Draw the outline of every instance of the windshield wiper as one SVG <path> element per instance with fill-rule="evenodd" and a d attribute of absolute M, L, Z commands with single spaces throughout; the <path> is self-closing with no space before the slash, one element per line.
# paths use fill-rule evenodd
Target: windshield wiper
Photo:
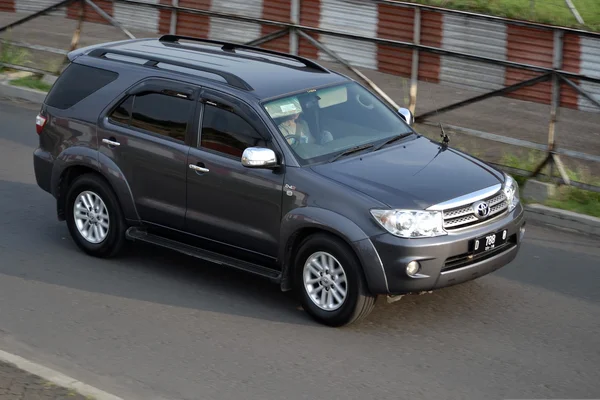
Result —
<path fill-rule="evenodd" d="M 353 147 L 342 152 L 331 158 L 328 162 L 332 162 L 344 156 L 363 150 L 373 147 L 373 145 L 371 144 L 364 144 L 366 145 L 361 145 Z"/>
<path fill-rule="evenodd" d="M 376 151 L 389 144 L 396 141 L 408 136 L 409 136 L 413 133 L 412 132 L 408 132 L 406 133 L 394 136 L 388 139 L 374 148 L 372 151 L 372 152 Z"/>

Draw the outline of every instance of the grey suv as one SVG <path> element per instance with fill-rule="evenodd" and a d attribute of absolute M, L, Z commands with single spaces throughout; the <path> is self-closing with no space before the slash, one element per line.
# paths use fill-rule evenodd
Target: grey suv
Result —
<path fill-rule="evenodd" d="M 302 57 L 224 42 L 169 35 L 156 39 L 138 39 L 101 44 L 70 52 L 70 63 L 49 93 L 36 120 L 39 145 L 33 156 L 37 184 L 56 198 L 58 220 L 65 220 L 76 244 L 89 255 L 104 257 L 115 255 L 127 239 L 147 242 L 216 263 L 272 278 L 284 291 L 296 289 L 305 310 L 316 320 L 333 327 L 348 324 L 369 315 L 379 294 L 390 296 L 437 289 L 480 277 L 513 261 L 520 247 L 525 223 L 514 179 L 477 159 L 419 135 L 412 128 L 412 114 L 406 109 L 394 110 L 355 81 Z"/>

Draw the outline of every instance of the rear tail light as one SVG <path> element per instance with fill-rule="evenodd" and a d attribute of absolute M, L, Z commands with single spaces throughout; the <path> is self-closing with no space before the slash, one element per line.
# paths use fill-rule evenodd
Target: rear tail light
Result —
<path fill-rule="evenodd" d="M 39 114 L 36 117 L 36 131 L 38 135 L 40 135 L 47 121 L 47 118 Z"/>

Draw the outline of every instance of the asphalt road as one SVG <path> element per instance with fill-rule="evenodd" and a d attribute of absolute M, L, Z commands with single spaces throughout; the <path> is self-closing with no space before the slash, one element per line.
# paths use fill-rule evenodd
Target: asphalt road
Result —
<path fill-rule="evenodd" d="M 65 224 L 56 220 L 53 198 L 35 185 L 31 154 L 37 142 L 34 124 L 37 107 L 0 103 L 0 348 L 40 362 L 100 388 L 129 399 L 313 399 L 322 397 L 352 399 L 453 399 L 600 398 L 600 242 L 596 239 L 529 224 L 526 241 L 516 261 L 499 271 L 475 281 L 422 296 L 414 296 L 390 305 L 382 301 L 364 324 L 342 329 L 330 329 L 313 323 L 289 294 L 282 294 L 275 285 L 243 273 L 203 263 L 166 251 L 133 244 L 122 258 L 110 261 L 89 258 L 78 251 L 69 237 Z"/>

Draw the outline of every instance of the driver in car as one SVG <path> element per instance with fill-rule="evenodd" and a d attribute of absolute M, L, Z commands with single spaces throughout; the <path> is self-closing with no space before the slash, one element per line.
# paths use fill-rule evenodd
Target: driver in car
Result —
<path fill-rule="evenodd" d="M 274 104 L 269 104 L 269 113 L 275 118 L 280 121 L 278 127 L 281 133 L 290 145 L 305 143 L 320 143 L 310 131 L 308 124 L 300 116 L 302 109 L 300 102 L 296 97 L 284 99 Z M 324 132 L 322 143 L 333 140 L 330 132 Z"/>

